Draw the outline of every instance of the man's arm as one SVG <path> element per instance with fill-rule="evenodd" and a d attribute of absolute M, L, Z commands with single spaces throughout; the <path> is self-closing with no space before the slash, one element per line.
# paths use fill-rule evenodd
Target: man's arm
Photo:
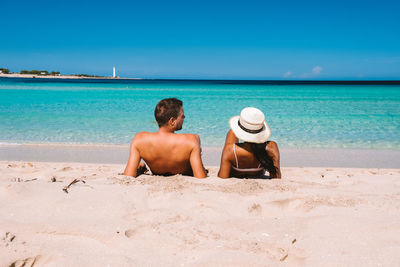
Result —
<path fill-rule="evenodd" d="M 190 164 L 193 172 L 193 176 L 197 178 L 206 178 L 206 173 L 202 162 L 201 155 L 200 137 L 198 135 L 194 135 L 195 137 L 195 142 L 193 150 L 191 151 L 190 158 Z"/>
<path fill-rule="evenodd" d="M 138 170 L 139 164 L 141 159 L 140 154 L 136 146 L 135 138 L 134 138 L 130 146 L 130 153 L 127 165 L 126 166 L 124 173 L 124 175 L 136 177 L 142 173 L 139 173 L 138 175 Z"/>

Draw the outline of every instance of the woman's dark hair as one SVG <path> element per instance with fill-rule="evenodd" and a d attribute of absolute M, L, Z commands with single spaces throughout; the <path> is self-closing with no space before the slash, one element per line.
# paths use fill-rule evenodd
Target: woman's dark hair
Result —
<path fill-rule="evenodd" d="M 268 154 L 266 150 L 266 148 L 267 142 L 263 143 L 250 143 L 254 155 L 264 168 L 268 170 L 270 176 L 276 176 L 277 170 L 273 163 L 272 159 Z"/>

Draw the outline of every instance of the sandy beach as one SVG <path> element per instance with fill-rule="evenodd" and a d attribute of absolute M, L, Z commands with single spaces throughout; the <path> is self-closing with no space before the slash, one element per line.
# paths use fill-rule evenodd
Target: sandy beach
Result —
<path fill-rule="evenodd" d="M 299 167 L 283 167 L 283 180 L 243 179 L 220 179 L 216 177 L 218 167 L 210 167 L 210 178 L 200 179 L 178 175 L 170 177 L 143 175 L 135 179 L 121 175 L 124 164 L 106 164 L 11 161 L 2 161 L 0 165 L 1 176 L 0 183 L 0 266 L 226 266 L 400 266 L 400 211 L 400 169 Z"/>

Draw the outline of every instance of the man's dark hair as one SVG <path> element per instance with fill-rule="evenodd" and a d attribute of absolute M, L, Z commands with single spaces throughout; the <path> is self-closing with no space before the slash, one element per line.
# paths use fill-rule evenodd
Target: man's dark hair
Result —
<path fill-rule="evenodd" d="M 182 101 L 177 99 L 178 98 L 167 98 L 162 100 L 157 104 L 157 105 L 154 112 L 155 118 L 159 126 L 159 127 L 163 126 L 167 124 L 170 118 L 174 118 L 176 119 L 179 115 L 183 103 Z"/>

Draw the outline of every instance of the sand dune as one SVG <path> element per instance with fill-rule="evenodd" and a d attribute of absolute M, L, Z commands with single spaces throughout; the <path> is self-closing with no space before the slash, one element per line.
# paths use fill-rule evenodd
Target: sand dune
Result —
<path fill-rule="evenodd" d="M 143 175 L 135 179 L 121 175 L 124 165 L 72 163 L 2 162 L 0 166 L 0 266 L 244 266 L 400 266 L 400 169 L 302 168 L 283 168 L 283 180 L 239 179 L 220 179 L 216 177 L 217 167 L 210 167 L 210 177 L 202 180 L 180 175 L 169 177 Z"/>

